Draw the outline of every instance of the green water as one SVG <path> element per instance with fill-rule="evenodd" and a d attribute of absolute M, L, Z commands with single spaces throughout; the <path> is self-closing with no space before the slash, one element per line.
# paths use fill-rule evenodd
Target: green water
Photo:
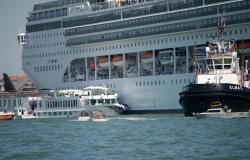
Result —
<path fill-rule="evenodd" d="M 61 160 L 81 159 L 106 160 L 137 160 L 168 159 L 172 160 L 189 159 L 208 159 L 206 160 L 216 159 L 223 160 L 250 159 L 250 119 L 205 119 L 185 118 L 182 114 L 170 115 L 139 115 L 121 116 L 112 118 L 105 122 L 84 122 L 71 119 L 45 119 L 2 121 L 0 123 L 0 159 L 17 160 L 34 160 L 38 159 Z"/>

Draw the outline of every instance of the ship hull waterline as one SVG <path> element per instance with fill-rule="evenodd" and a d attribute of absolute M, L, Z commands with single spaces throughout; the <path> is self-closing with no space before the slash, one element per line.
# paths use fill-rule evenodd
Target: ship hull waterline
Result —
<path fill-rule="evenodd" d="M 230 108 L 233 112 L 248 112 L 250 108 L 250 92 L 248 88 L 242 87 L 245 89 L 239 90 L 235 90 L 231 91 L 223 89 L 225 87 L 221 87 L 221 89 L 209 90 L 197 90 L 194 92 L 190 91 L 182 92 L 180 94 L 181 98 L 180 98 L 179 102 L 183 108 L 184 114 L 186 116 L 193 116 L 194 113 L 198 113 L 205 112 L 210 108 L 222 107 L 226 107 Z"/>

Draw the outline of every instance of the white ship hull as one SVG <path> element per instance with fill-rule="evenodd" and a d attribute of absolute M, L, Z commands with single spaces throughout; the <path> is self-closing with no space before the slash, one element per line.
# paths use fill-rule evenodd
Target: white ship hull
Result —
<path fill-rule="evenodd" d="M 174 20 L 158 23 L 148 23 L 143 26 L 145 30 L 140 26 L 133 25 L 133 27 L 112 29 L 101 32 L 87 32 L 83 34 L 75 35 L 67 35 L 65 31 L 75 27 L 71 27 L 27 33 L 30 37 L 28 44 L 25 43 L 22 50 L 23 60 L 23 69 L 38 89 L 48 88 L 57 90 L 66 89 L 81 89 L 90 85 L 104 85 L 109 88 L 115 90 L 120 96 L 120 102 L 127 105 L 129 111 L 147 112 L 180 111 L 181 107 L 178 102 L 179 96 L 183 86 L 193 82 L 194 77 L 193 56 L 190 50 L 196 44 L 203 44 L 208 36 L 217 34 L 216 24 L 203 29 L 197 21 L 197 27 L 186 31 L 179 30 L 174 32 L 165 32 L 152 34 L 145 34 L 153 30 L 146 30 L 148 27 L 164 25 L 169 25 L 177 23 L 186 22 L 190 25 L 195 24 L 191 22 L 213 17 L 217 23 L 217 11 L 216 14 L 199 18 L 192 17 L 180 20 Z M 228 30 L 227 39 L 249 39 L 250 35 L 250 22 L 228 24 Z M 88 68 L 90 62 L 97 64 L 97 59 L 102 56 L 109 56 L 109 64 L 104 65 L 108 68 L 102 70 L 100 76 L 97 69 L 92 69 Z M 160 50 L 173 50 L 173 63 L 167 64 L 161 64 L 157 57 Z M 113 66 L 111 57 L 114 55 L 121 55 L 125 56 L 136 57 L 135 64 L 120 63 Z M 153 54 L 153 58 L 150 58 L 150 63 L 145 64 L 140 58 L 140 54 L 148 50 Z M 145 35 L 135 36 L 137 34 L 141 34 L 140 32 L 129 35 L 128 30 L 135 30 L 141 28 Z M 74 43 L 79 41 L 81 36 L 84 38 L 89 36 L 89 42 L 84 40 L 84 43 Z M 87 27 L 93 25 L 106 25 L 101 23 L 95 23 L 76 27 Z M 241 11 L 225 13 L 229 16 L 236 14 Z M 173 12 L 163 12 L 155 14 L 159 16 Z M 134 73 L 126 73 L 131 69 L 129 67 L 134 67 Z M 111 33 L 107 38 L 103 35 L 109 34 L 109 32 L 113 32 L 114 40 Z M 74 17 L 73 13 L 67 13 L 72 15 L 66 16 L 66 18 Z M 38 23 L 31 21 L 26 24 L 31 25 Z M 242 14 L 247 14 L 248 10 L 242 10 Z M 100 43 L 97 39 L 95 43 L 95 38 L 99 38 L 103 39 Z M 76 79 L 78 73 L 80 73 L 81 77 Z M 119 38 L 126 35 L 129 38 Z M 107 21 L 107 23 L 112 23 L 116 20 L 111 21 Z M 202 6 L 199 8 L 205 8 L 208 6 Z M 143 18 L 143 16 L 139 16 L 135 18 Z M 175 28 L 182 26 L 178 24 Z M 188 9 L 198 9 L 194 7 Z M 122 22 L 125 18 L 119 20 Z M 61 17 L 56 19 L 62 20 Z"/>

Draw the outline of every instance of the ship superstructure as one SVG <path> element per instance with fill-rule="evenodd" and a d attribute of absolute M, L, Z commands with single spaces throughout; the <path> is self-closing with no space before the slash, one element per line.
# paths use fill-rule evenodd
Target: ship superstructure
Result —
<path fill-rule="evenodd" d="M 35 5 L 27 18 L 26 27 L 26 32 L 18 34 L 18 39 L 22 47 L 22 59 L 23 69 L 38 89 L 48 88 L 57 90 L 68 89 L 81 89 L 90 85 L 103 85 L 118 92 L 120 96 L 120 101 L 128 106 L 129 110 L 133 112 L 157 112 L 181 110 L 178 100 L 178 94 L 184 85 L 194 81 L 194 43 L 201 49 L 200 58 L 205 56 L 205 42 L 207 38 L 217 37 L 217 24 L 218 14 L 223 12 L 227 21 L 227 27 L 226 38 L 245 42 L 244 49 L 249 47 L 250 27 L 250 1 L 246 0 L 107 0 L 59 0 Z M 247 50 L 243 51 L 247 56 Z"/>

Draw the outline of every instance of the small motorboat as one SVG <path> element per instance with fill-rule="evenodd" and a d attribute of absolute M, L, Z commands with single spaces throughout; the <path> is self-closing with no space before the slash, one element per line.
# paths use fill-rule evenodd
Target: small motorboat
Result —
<path fill-rule="evenodd" d="M 226 118 L 230 119 L 235 118 L 248 118 L 250 114 L 249 112 L 232 112 L 231 109 L 223 108 L 210 108 L 212 109 L 208 109 L 207 112 L 197 113 L 192 114 L 198 119 L 201 118 L 210 118 L 208 117 L 217 118 Z"/>
<path fill-rule="evenodd" d="M 97 122 L 102 122 L 107 121 L 107 119 L 104 113 L 103 112 L 95 111 L 92 113 L 91 119 L 92 121 Z"/>
<path fill-rule="evenodd" d="M 27 114 L 21 115 L 21 118 L 24 119 L 32 119 L 39 118 L 35 115 L 37 114 L 31 113 Z"/>
<path fill-rule="evenodd" d="M 0 120 L 13 120 L 15 117 L 15 113 L 13 112 L 0 112 Z"/>
<path fill-rule="evenodd" d="M 88 112 L 82 112 L 80 116 L 79 118 L 78 116 L 78 120 L 81 121 L 87 121 L 91 120 L 91 114 Z"/>

